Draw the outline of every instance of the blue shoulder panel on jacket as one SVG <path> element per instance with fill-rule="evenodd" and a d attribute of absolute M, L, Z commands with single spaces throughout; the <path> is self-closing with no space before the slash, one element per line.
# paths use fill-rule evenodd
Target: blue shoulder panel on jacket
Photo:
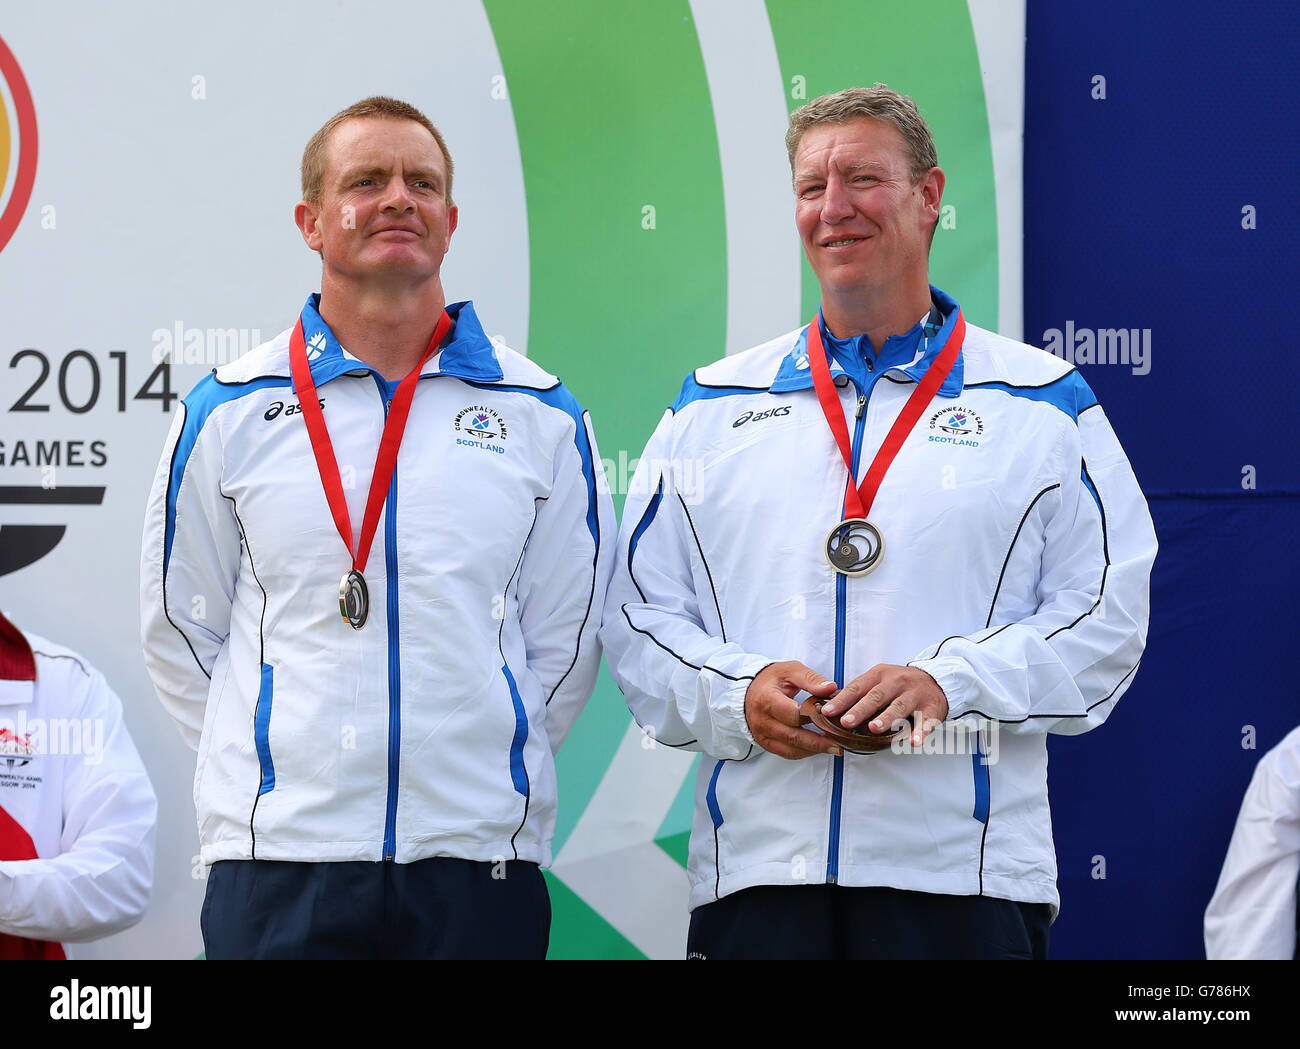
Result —
<path fill-rule="evenodd" d="M 692 401 L 712 399 L 736 395 L 769 393 L 769 387 L 721 386 L 710 386 L 699 383 L 693 373 L 687 376 L 677 398 L 670 408 L 675 414 Z"/>
<path fill-rule="evenodd" d="M 163 572 L 165 578 L 169 563 L 174 533 L 177 494 L 190 456 L 202 430 L 212 412 L 222 405 L 263 389 L 275 387 L 291 387 L 291 378 L 268 376 L 233 385 L 219 382 L 214 371 L 199 382 L 183 400 L 186 416 L 182 431 L 173 452 L 167 496 Z"/>
<path fill-rule="evenodd" d="M 1098 403 L 1094 393 L 1077 370 L 1072 369 L 1060 378 L 1042 386 L 1028 387 L 993 381 L 967 384 L 966 389 L 994 389 L 1022 398 L 1051 404 L 1076 422 L 1082 412 Z"/>

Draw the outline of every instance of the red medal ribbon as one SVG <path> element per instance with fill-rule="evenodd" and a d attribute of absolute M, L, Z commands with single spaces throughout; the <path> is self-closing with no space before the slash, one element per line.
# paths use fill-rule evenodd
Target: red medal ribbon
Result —
<path fill-rule="evenodd" d="M 851 443 L 843 410 L 831 379 L 827 353 L 820 332 L 821 310 L 807 328 L 807 347 L 812 377 L 819 402 L 849 471 L 844 507 L 846 518 L 867 518 L 877 492 L 893 460 L 928 404 L 948 376 L 954 366 L 964 340 L 965 323 L 959 307 L 955 324 L 946 344 L 908 399 L 869 468 L 860 489 L 854 485 Z"/>
<path fill-rule="evenodd" d="M 66 956 L 60 942 L 29 939 L 0 932 L 0 961 L 15 960 L 65 960 Z M 4 808 L 0 806 L 0 861 L 26 861 L 39 859 L 33 840 L 21 825 Z"/>
<path fill-rule="evenodd" d="M 290 362 L 292 375 L 327 500 L 337 529 L 353 559 L 353 569 L 363 574 L 380 513 L 394 470 L 415 387 L 424 364 L 436 352 L 451 326 L 451 318 L 444 309 L 427 349 L 409 373 L 402 379 L 394 396 L 384 425 L 363 519 L 359 546 L 354 549 L 352 528 L 336 459 L 318 400 L 306 353 L 301 316 L 290 339 Z"/>
<path fill-rule="evenodd" d="M 32 650 L 24 635 L 0 613 L 0 680 L 36 681 L 36 669 Z"/>

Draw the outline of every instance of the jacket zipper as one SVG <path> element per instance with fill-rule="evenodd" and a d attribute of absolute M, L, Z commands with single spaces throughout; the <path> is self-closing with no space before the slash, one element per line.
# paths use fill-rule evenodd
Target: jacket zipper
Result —
<path fill-rule="evenodd" d="M 386 499 L 385 520 L 385 548 L 388 642 L 389 725 L 388 754 L 388 783 L 383 848 L 384 861 L 394 861 L 396 847 L 396 825 L 401 723 L 400 705 L 399 620 L 397 588 L 396 522 L 397 471 L 395 466 Z M 384 416 L 386 421 L 393 397 L 390 389 L 381 388 L 381 395 L 384 399 Z"/>
<path fill-rule="evenodd" d="M 842 755 L 833 758 L 833 776 L 829 836 L 828 859 L 826 881 L 834 885 L 838 880 L 838 859 L 840 832 L 844 759 Z M 836 585 L 835 647 L 835 682 L 844 687 L 847 577 L 837 572 Z M 859 392 L 855 427 L 851 451 L 852 481 L 856 482 L 861 446 L 865 425 L 866 395 L 855 381 L 854 388 Z"/>

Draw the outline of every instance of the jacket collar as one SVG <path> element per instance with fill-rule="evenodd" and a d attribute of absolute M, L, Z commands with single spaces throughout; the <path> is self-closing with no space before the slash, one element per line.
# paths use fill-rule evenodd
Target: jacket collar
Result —
<path fill-rule="evenodd" d="M 452 332 L 438 351 L 425 363 L 421 376 L 440 374 L 478 382 L 499 382 L 504 377 L 493 346 L 486 335 L 474 311 L 472 301 L 449 304 L 446 309 L 453 322 Z M 345 351 L 319 313 L 320 294 L 312 293 L 300 314 L 313 382 L 318 387 L 343 374 L 371 370 L 368 365 Z"/>
<path fill-rule="evenodd" d="M 885 373 L 903 377 L 909 381 L 918 382 L 943 349 L 955 326 L 958 303 L 932 284 L 930 288 L 932 300 L 944 317 L 943 325 L 935 336 L 929 339 L 928 345 L 919 348 L 913 360 L 905 365 L 896 365 L 887 369 Z M 769 390 L 774 393 L 781 393 L 813 387 L 807 348 L 807 326 L 798 335 L 793 348 L 782 360 Z M 953 398 L 959 395 L 964 385 L 964 346 L 951 371 L 937 392 L 941 396 Z M 832 355 L 830 359 L 830 372 L 833 379 L 844 372 Z"/>

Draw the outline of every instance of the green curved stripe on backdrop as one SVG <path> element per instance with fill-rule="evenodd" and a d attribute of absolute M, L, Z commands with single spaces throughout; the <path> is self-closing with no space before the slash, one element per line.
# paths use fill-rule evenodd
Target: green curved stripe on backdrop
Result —
<path fill-rule="evenodd" d="M 521 152 L 527 205 L 531 280 L 529 356 L 560 377 L 590 412 L 619 513 L 631 466 L 688 372 L 725 354 L 726 244 L 720 160 L 708 84 L 687 0 L 620 6 L 588 0 L 541 4 L 524 0 L 484 0 L 502 62 Z M 558 757 L 561 802 L 554 848 L 558 853 L 609 766 L 630 719 L 621 695 L 603 665 L 595 694 Z M 570 956 L 576 932 L 559 919 L 551 953 Z"/>
<path fill-rule="evenodd" d="M 989 127 L 975 38 L 965 0 L 918 0 L 898 5 L 847 4 L 842 0 L 767 0 L 767 8 L 790 110 L 818 96 L 853 86 L 869 86 L 878 81 L 914 98 L 932 130 L 946 183 L 942 204 L 955 206 L 956 227 L 937 229 L 930 260 L 931 282 L 954 296 L 971 322 L 996 330 L 998 322 L 998 284 L 996 206 Z M 802 317 L 811 317 L 818 307 L 821 293 L 806 258 L 803 264 Z M 804 99 L 791 96 L 795 76 L 804 78 Z"/>

